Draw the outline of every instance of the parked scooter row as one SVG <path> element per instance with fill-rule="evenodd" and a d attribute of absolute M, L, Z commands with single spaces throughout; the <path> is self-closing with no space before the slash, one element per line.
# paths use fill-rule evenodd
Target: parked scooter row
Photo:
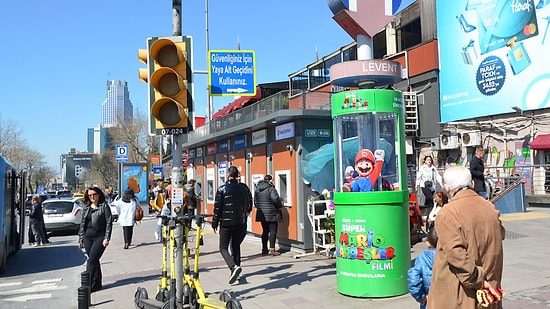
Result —
<path fill-rule="evenodd" d="M 199 278 L 199 270 L 200 247 L 203 243 L 202 231 L 207 217 L 211 217 L 211 214 L 200 214 L 194 215 L 184 214 L 183 216 L 171 217 L 161 217 L 163 225 L 162 256 L 162 265 L 160 282 L 156 294 L 155 299 L 149 299 L 147 289 L 139 287 L 136 292 L 134 298 L 134 302 L 137 309 L 150 309 L 154 308 L 169 309 L 181 309 L 187 303 L 191 309 L 209 308 L 214 309 L 238 309 L 242 308 L 241 304 L 232 294 L 229 290 L 224 290 L 216 299 L 215 295 L 205 293 Z M 177 245 L 175 237 L 175 231 L 179 224 L 182 226 L 184 231 L 183 240 L 183 263 L 183 274 L 176 274 L 176 253 Z M 196 223 L 194 250 L 194 255 L 191 254 L 190 237 L 191 224 L 194 219 Z M 183 300 L 178 301 L 176 295 L 176 281 L 178 277 L 182 279 Z M 191 259 L 193 259 L 193 266 L 191 269 Z M 170 269 L 170 275 L 168 278 L 168 269 Z"/>

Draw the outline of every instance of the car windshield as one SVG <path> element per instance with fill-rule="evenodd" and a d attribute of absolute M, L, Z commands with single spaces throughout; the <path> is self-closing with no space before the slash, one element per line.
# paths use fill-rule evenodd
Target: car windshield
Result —
<path fill-rule="evenodd" d="M 46 214 L 55 213 L 71 213 L 73 209 L 73 205 L 74 205 L 72 201 L 68 201 L 64 202 L 56 202 L 44 203 L 43 205 L 44 211 Z"/>

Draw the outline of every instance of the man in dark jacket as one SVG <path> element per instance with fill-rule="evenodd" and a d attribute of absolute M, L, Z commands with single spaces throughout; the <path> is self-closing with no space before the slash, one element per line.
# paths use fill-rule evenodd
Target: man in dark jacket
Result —
<path fill-rule="evenodd" d="M 469 169 L 473 179 L 474 183 L 474 191 L 484 198 L 487 199 L 485 180 L 484 163 L 485 149 L 481 148 L 476 148 L 475 154 L 472 158 Z"/>
<path fill-rule="evenodd" d="M 44 223 L 42 206 L 39 199 L 38 195 L 32 195 L 32 204 L 29 216 L 30 229 L 31 229 L 35 239 L 35 242 L 33 246 L 38 246 L 45 245 L 47 242 L 46 236 L 45 236 L 43 227 Z"/>
<path fill-rule="evenodd" d="M 275 249 L 275 244 L 278 227 L 278 222 L 282 220 L 281 209 L 283 205 L 281 200 L 277 191 L 272 183 L 272 175 L 266 175 L 263 180 L 260 180 L 257 184 L 254 197 L 254 203 L 257 208 L 255 222 L 261 222 L 263 232 L 261 236 L 262 244 L 262 254 L 265 255 L 269 254 L 270 255 L 277 256 L 281 254 Z M 269 239 L 269 251 L 267 245 Z"/>
<path fill-rule="evenodd" d="M 212 228 L 216 234 L 219 226 L 219 248 L 220 252 L 231 272 L 229 280 L 230 284 L 235 282 L 242 271 L 241 265 L 241 255 L 240 246 L 246 235 L 246 230 L 247 218 L 252 209 L 251 193 L 247 186 L 242 184 L 238 180 L 240 173 L 236 167 L 230 166 L 228 169 L 228 181 L 217 189 L 214 206 L 214 215 L 212 221 Z M 230 243 L 232 255 L 228 249 Z"/>

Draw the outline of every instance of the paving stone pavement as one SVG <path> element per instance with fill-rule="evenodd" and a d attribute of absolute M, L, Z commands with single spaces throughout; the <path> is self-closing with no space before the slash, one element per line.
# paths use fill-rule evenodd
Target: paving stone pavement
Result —
<path fill-rule="evenodd" d="M 206 293 L 219 294 L 228 289 L 244 308 L 354 308 L 375 307 L 379 309 L 388 308 L 418 308 L 417 304 L 409 294 L 385 298 L 359 298 L 346 296 L 337 292 L 336 282 L 335 259 L 317 253 L 295 258 L 303 253 L 281 248 L 282 255 L 276 257 L 260 255 L 260 239 L 252 235 L 248 235 L 242 245 L 242 264 L 243 270 L 240 280 L 233 284 L 228 283 L 229 272 L 218 251 L 218 237 L 207 223 L 204 235 L 204 246 L 201 246 L 200 267 L 200 281 Z M 550 272 L 548 242 L 550 235 L 550 204 L 549 207 L 528 208 L 527 212 L 502 215 L 502 219 L 507 231 L 507 237 L 504 243 L 504 263 L 503 286 L 506 292 L 503 304 L 504 308 L 550 308 Z M 146 287 L 150 298 L 154 298 L 160 279 L 162 246 L 154 237 L 157 219 L 150 217 L 134 228 L 134 245 L 127 250 L 123 250 L 122 229 L 115 223 L 112 240 L 102 259 L 104 289 L 92 294 L 92 308 L 110 309 L 121 308 L 134 308 L 134 295 L 138 287 Z M 410 249 L 413 260 L 425 247 L 424 243 L 417 243 Z M 191 235 L 190 244 L 196 240 Z"/>

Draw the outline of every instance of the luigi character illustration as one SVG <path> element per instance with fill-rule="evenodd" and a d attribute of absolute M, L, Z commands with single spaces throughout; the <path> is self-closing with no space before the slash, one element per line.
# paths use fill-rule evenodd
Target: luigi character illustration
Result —
<path fill-rule="evenodd" d="M 369 149 L 362 149 L 356 154 L 354 171 L 358 174 L 355 178 L 348 178 L 348 183 L 344 184 L 342 190 L 345 192 L 369 192 L 373 190 L 373 187 L 380 175 L 384 161 L 385 151 L 381 149 L 376 149 L 374 155 Z"/>

